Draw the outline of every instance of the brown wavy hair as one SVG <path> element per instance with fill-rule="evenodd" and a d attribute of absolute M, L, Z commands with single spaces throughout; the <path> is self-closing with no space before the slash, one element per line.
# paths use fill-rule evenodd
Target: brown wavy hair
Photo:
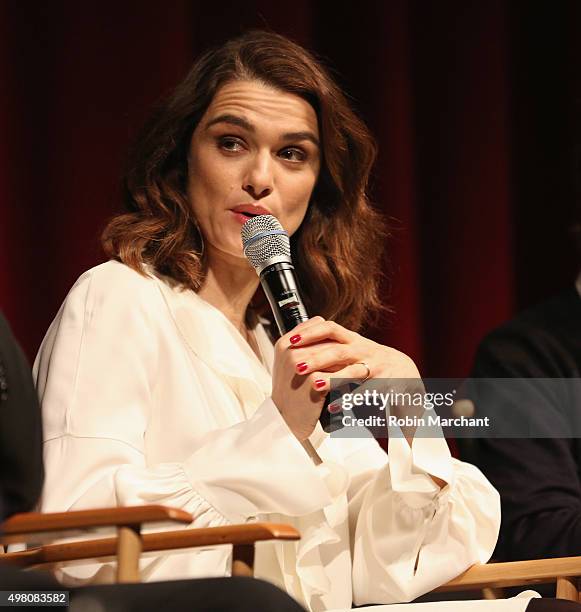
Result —
<path fill-rule="evenodd" d="M 346 97 L 320 62 L 304 49 L 281 35 L 262 31 L 251 31 L 207 52 L 196 61 L 186 78 L 156 110 L 142 131 L 131 152 L 123 186 L 125 212 L 114 217 L 103 232 L 102 243 L 106 254 L 141 272 L 144 262 L 184 287 L 197 291 L 204 280 L 206 263 L 199 229 L 187 196 L 187 156 L 192 134 L 219 88 L 232 80 L 254 80 L 305 99 L 317 113 L 322 146 L 321 168 L 304 221 L 291 238 L 293 260 L 302 288 L 307 311 L 333 320 L 355 331 L 385 309 L 378 293 L 383 247 L 387 231 L 384 219 L 369 203 L 366 193 L 369 175 L 376 155 L 376 146 L 367 128 L 351 109 Z M 263 300 L 258 307 L 268 316 L 267 303 Z"/>

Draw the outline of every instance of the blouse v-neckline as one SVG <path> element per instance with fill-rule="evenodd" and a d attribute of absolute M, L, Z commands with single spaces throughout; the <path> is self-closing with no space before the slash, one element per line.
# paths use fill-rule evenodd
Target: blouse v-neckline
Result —
<path fill-rule="evenodd" d="M 260 379 L 265 375 L 270 379 L 272 373 L 272 364 L 274 357 L 274 349 L 259 316 L 255 314 L 254 327 L 248 330 L 254 339 L 260 353 L 260 358 L 238 329 L 222 311 L 192 290 L 177 292 L 182 299 L 194 301 L 214 319 L 221 322 L 223 332 L 218 332 L 218 336 L 225 331 L 229 336 L 251 361 L 253 371 L 257 369 L 262 372 Z M 193 320 L 188 316 L 180 316 L 178 324 L 186 334 L 186 340 L 193 340 L 188 330 L 195 333 L 197 340 L 191 348 L 197 345 L 213 362 L 232 363 L 233 354 L 228 355 L 228 348 L 225 344 L 218 347 L 216 338 L 211 339 L 212 329 L 205 324 L 200 326 L 200 321 Z M 169 291 L 168 298 L 172 295 L 177 297 L 176 290 L 168 286 L 160 278 L 162 286 L 166 286 Z M 200 331 L 208 338 L 200 345 Z M 206 353 L 208 349 L 212 355 Z M 172 297 L 171 301 L 176 305 Z M 225 338 L 221 338 L 224 343 Z"/>
<path fill-rule="evenodd" d="M 159 278 L 159 287 L 183 341 L 191 353 L 223 379 L 239 400 L 245 417 L 249 418 L 264 399 L 270 395 L 272 390 L 272 367 L 274 359 L 274 349 L 259 319 L 252 331 L 262 352 L 265 363 L 262 362 L 236 327 L 222 312 L 191 290 L 185 290 L 173 287 Z"/>
<path fill-rule="evenodd" d="M 238 336 L 260 364 L 267 369 L 269 369 L 255 329 L 260 323 L 254 314 L 253 328 L 247 328 L 249 335 L 253 338 L 260 355 L 256 353 L 248 340 L 241 332 L 221 310 L 206 300 L 198 294 L 194 292 L 195 297 L 204 302 L 207 307 L 215 312 L 223 320 L 233 333 Z"/>

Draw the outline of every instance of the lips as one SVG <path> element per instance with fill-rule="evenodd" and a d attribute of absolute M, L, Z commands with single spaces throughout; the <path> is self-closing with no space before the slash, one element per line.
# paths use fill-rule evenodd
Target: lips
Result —
<path fill-rule="evenodd" d="M 235 213 L 241 214 L 248 218 L 260 215 L 270 215 L 271 213 L 269 210 L 263 207 L 250 204 L 246 204 L 244 205 L 240 205 L 232 209 L 231 210 Z"/>

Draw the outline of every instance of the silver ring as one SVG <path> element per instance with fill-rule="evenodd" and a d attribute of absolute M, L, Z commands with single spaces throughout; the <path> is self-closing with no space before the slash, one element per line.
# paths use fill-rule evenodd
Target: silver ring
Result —
<path fill-rule="evenodd" d="M 361 384 L 368 380 L 369 379 L 371 375 L 371 371 L 368 365 L 364 362 L 358 362 L 355 364 L 359 364 L 365 367 L 367 371 L 367 376 L 366 374 L 365 378 L 361 379 Z"/>

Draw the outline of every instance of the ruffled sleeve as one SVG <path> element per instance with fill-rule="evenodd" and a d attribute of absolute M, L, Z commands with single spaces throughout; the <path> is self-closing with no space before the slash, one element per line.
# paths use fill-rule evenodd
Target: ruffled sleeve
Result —
<path fill-rule="evenodd" d="M 195 450 L 184 463 L 170 463 L 144 467 L 124 465 L 118 468 L 115 475 L 115 488 L 119 505 L 158 503 L 182 507 L 194 515 L 196 526 L 210 526 L 216 524 L 242 523 L 259 514 L 281 513 L 296 516 L 307 514 L 330 503 L 331 497 L 321 482 L 318 471 L 290 431 L 272 401 L 268 398 L 249 419 L 226 429 L 213 431 L 205 437 L 204 445 Z M 298 486 L 307 494 L 296 495 Z"/>
<path fill-rule="evenodd" d="M 400 432 L 392 429 L 390 433 L 388 458 L 382 457 L 384 453 L 373 439 L 342 440 L 345 454 L 345 465 L 352 475 L 349 491 L 349 515 L 353 562 L 353 598 L 356 605 L 371 603 L 393 603 L 410 601 L 453 578 L 473 564 L 486 562 L 493 552 L 500 524 L 500 496 L 476 467 L 453 459 L 441 432 L 417 432 L 411 447 Z M 433 481 L 430 474 L 448 482 L 442 489 Z"/>

